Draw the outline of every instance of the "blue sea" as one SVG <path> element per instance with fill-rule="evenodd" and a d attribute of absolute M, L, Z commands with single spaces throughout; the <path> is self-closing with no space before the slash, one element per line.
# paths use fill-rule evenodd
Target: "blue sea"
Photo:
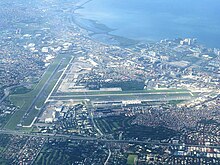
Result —
<path fill-rule="evenodd" d="M 213 47 L 220 48 L 220 0 L 92 0 L 83 6 L 83 9 L 76 11 L 84 18 L 98 21 L 100 23 L 104 24 L 110 28 L 115 29 L 111 34 L 117 35 L 136 40 L 157 41 L 167 38 L 172 39 L 179 37 L 186 38 L 186 37 L 197 38 L 199 42 L 209 47 Z"/>

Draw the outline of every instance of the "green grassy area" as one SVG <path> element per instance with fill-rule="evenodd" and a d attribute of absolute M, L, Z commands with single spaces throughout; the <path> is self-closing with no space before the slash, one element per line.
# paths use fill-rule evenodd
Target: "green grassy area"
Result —
<path fill-rule="evenodd" d="M 132 122 L 135 117 L 126 117 L 122 115 L 118 116 L 114 116 L 110 117 L 98 118 L 94 119 L 94 121 L 96 125 L 104 135 L 105 133 L 106 135 L 111 134 L 117 139 L 119 138 L 121 132 L 123 132 L 122 138 L 125 139 L 132 139 L 145 140 L 150 138 L 156 140 L 161 140 L 170 138 L 175 136 L 179 133 L 175 131 L 164 127 L 162 126 L 154 127 L 150 127 L 139 125 L 132 124 Z"/>
<path fill-rule="evenodd" d="M 9 162 L 3 158 L 0 157 L 0 165 L 9 165 Z"/>
<path fill-rule="evenodd" d="M 130 154 L 127 159 L 127 164 L 130 165 L 134 165 L 135 163 L 134 164 L 135 160 L 135 158 L 136 160 L 138 156 L 136 155 Z"/>
<path fill-rule="evenodd" d="M 186 100 L 173 100 L 168 102 L 170 103 L 168 104 L 171 104 L 176 105 L 181 103 L 185 101 Z"/>
<path fill-rule="evenodd" d="M 197 97 L 203 92 L 193 92 L 191 93 L 195 96 L 193 97 Z"/>
<path fill-rule="evenodd" d="M 6 123 L 5 129 L 15 129 L 18 123 L 19 125 L 20 121 L 32 103 L 34 99 L 40 91 L 44 85 L 50 77 L 56 68 L 59 64 L 61 60 L 64 56 L 61 56 L 60 54 L 48 68 L 44 74 L 39 82 L 33 90 L 29 92 L 24 94 L 20 94 L 10 95 L 9 98 L 11 102 L 20 108 L 10 119 L 7 124 Z M 45 97 L 43 97 L 38 100 L 37 99 L 36 106 L 39 108 L 43 106 L 44 102 L 54 86 L 56 82 L 62 73 L 63 72 L 57 72 L 56 74 L 55 72 L 55 77 L 49 83 L 49 84 L 48 88 L 44 92 Z M 33 109 L 25 120 L 24 123 L 26 125 L 32 124 L 31 123 L 36 116 L 39 112 L 39 110 L 35 109 L 34 110 Z M 70 56 L 65 56 L 66 57 L 61 66 L 60 67 L 60 68 L 64 68 L 68 63 L 71 58 Z"/>
<path fill-rule="evenodd" d="M 94 121 L 97 126 L 101 131 L 102 132 L 105 134 L 111 134 L 124 129 L 124 128 L 129 127 L 131 126 L 131 122 L 133 118 L 131 117 L 113 116 L 115 117 L 101 118 L 95 119 Z"/>
<path fill-rule="evenodd" d="M 10 140 L 10 135 L 2 134 L 0 136 L 0 152 L 1 150 L 0 154 L 3 150 L 4 151 L 5 148 L 8 144 Z"/>
<path fill-rule="evenodd" d="M 7 165 L 10 163 L 5 159 L 4 158 L 3 154 L 6 149 L 8 144 L 9 144 L 10 140 L 10 135 L 2 134 L 0 136 L 0 165 Z"/>
<path fill-rule="evenodd" d="M 29 92 L 31 92 L 32 89 L 27 88 L 23 86 L 18 87 L 14 88 L 11 90 L 11 94 L 13 95 L 20 94 L 25 94 Z"/>
<path fill-rule="evenodd" d="M 130 127 L 128 127 L 123 130 L 123 137 L 126 139 L 137 139 L 143 141 L 141 140 L 146 140 L 150 138 L 151 139 L 156 140 L 160 140 L 169 139 L 173 137 L 178 135 L 178 132 L 168 128 L 161 126 L 153 127 L 137 125 L 133 125 Z"/>
<path fill-rule="evenodd" d="M 53 79 L 54 80 L 51 80 L 49 85 L 47 89 L 44 91 L 45 95 L 45 97 L 40 98 L 36 103 L 37 108 L 39 108 L 43 106 L 45 101 L 49 94 L 52 90 L 54 86 L 58 80 L 62 73 L 63 72 L 58 72 Z M 36 109 L 32 110 L 28 117 L 24 122 L 24 125 L 30 125 L 33 120 L 39 113 L 40 112 L 39 109 Z M 63 68 L 67 65 L 68 61 L 67 61 L 63 63 L 61 67 L 62 68 Z"/>
<path fill-rule="evenodd" d="M 44 148 L 44 149 L 38 156 L 34 164 L 41 164 L 48 165 L 52 164 L 56 162 L 57 159 L 57 161 L 66 162 L 64 161 L 69 159 L 69 155 L 66 155 L 62 153 L 63 152 L 59 150 L 55 150 Z"/>
<path fill-rule="evenodd" d="M 8 115 L 2 116 L 0 118 L 0 129 L 4 128 L 5 124 L 8 122 L 12 115 L 10 114 L 6 114 Z"/>
<path fill-rule="evenodd" d="M 63 165 L 82 164 L 78 162 L 82 162 L 87 158 L 94 153 L 94 151 L 98 152 L 103 155 L 105 155 L 105 152 L 101 150 L 99 150 L 97 146 L 94 146 L 94 143 L 88 144 L 90 143 L 82 143 L 78 144 L 70 142 L 54 142 L 54 144 L 50 143 L 49 145 L 47 142 L 37 157 L 33 164 L 36 165 Z"/>

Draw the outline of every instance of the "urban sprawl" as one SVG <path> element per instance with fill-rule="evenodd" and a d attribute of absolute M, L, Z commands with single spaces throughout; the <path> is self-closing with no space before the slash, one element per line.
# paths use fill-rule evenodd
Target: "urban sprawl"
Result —
<path fill-rule="evenodd" d="M 78 0 L 66 1 L 24 1 L 14 2 L 12 0 L 0 2 L 0 133 L 0 164 L 20 164 L 24 165 L 35 164 L 74 164 L 83 165 L 102 164 L 106 165 L 117 164 L 139 164 L 220 164 L 220 48 L 208 48 L 200 44 L 197 39 L 191 38 L 164 39 L 157 42 L 140 42 L 112 35 L 111 29 L 97 22 L 83 18 L 77 12 L 87 1 Z"/>

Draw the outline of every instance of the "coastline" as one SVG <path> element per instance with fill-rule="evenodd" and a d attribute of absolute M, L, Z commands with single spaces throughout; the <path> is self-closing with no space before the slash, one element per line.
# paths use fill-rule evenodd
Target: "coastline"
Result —
<path fill-rule="evenodd" d="M 136 16 L 140 16 L 141 19 L 137 20 L 137 27 L 132 25 L 133 17 L 129 18 L 129 8 L 128 11 L 128 20 L 123 10 L 121 13 L 121 7 L 117 8 L 117 10 L 110 8 L 119 3 L 112 1 L 115 4 L 109 7 L 105 5 L 108 5 L 112 2 L 105 1 L 97 1 L 97 7 L 95 6 L 96 2 L 95 0 L 82 0 L 80 9 L 83 9 L 77 13 L 81 19 L 89 19 L 87 20 L 98 22 L 97 20 L 107 27 L 113 31 L 107 31 L 107 35 L 109 35 L 112 37 L 119 36 L 136 42 L 153 43 L 159 42 L 159 41 L 164 39 L 187 38 L 197 38 L 199 43 L 207 47 L 212 48 L 220 48 L 219 44 L 220 42 L 219 37 L 220 33 L 215 31 L 215 24 L 213 24 L 214 20 L 204 18 L 204 20 L 200 17 L 199 13 L 201 13 L 200 9 L 197 13 L 192 12 L 187 15 L 183 14 L 175 15 L 171 12 L 177 12 L 171 8 L 170 15 L 166 16 L 163 17 L 163 13 L 155 13 L 151 18 L 151 15 L 147 15 L 146 20 L 143 16 L 145 22 L 149 22 L 149 29 L 147 24 L 142 26 L 141 20 L 143 15 L 139 14 Z M 159 16 L 163 18 L 161 22 L 167 22 L 162 30 L 163 25 L 162 23 L 158 23 L 158 21 L 155 21 Z M 119 15 L 122 14 L 126 20 L 131 22 L 122 21 L 124 20 L 119 21 L 122 17 Z M 114 18 L 115 14 L 117 16 L 118 13 L 119 17 Z M 94 32 L 95 39 L 101 35 L 95 36 Z M 216 27 L 220 26 L 220 24 L 216 24 Z M 118 28 L 116 29 L 111 29 L 111 27 Z M 205 20 L 208 23 L 203 24 Z M 105 19 L 109 17 L 111 20 Z M 180 9 L 185 9 L 185 6 Z M 108 14 L 105 17 L 105 12 Z M 99 12 L 101 17 L 99 19 Z M 111 13 L 113 13 L 113 19 L 112 17 Z M 100 32 L 96 33 L 100 35 Z M 115 18 L 115 23 L 113 22 Z M 100 14 L 104 14 L 103 16 Z M 151 4 L 155 5 L 154 3 Z M 108 4 L 105 3 L 108 2 Z M 140 27 L 140 29 L 137 28 Z"/>
<path fill-rule="evenodd" d="M 74 11 L 74 14 L 72 18 L 73 23 L 74 23 L 81 28 L 87 31 L 92 39 L 96 40 L 105 44 L 115 45 L 124 47 L 128 46 L 132 46 L 140 42 L 140 41 L 132 39 L 117 35 L 112 34 L 110 33 L 118 29 L 113 29 L 101 23 L 96 20 L 91 19 L 83 18 L 83 16 L 78 13 L 75 13 L 75 11 L 82 9 L 86 9 L 83 7 L 88 3 L 89 3 L 93 0 L 88 0 L 86 1 L 81 1 L 82 4 L 78 5 L 77 7 Z"/>

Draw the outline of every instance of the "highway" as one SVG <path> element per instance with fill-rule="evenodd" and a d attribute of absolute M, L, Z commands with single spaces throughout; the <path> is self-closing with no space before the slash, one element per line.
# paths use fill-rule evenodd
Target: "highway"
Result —
<path fill-rule="evenodd" d="M 195 147 L 206 148 L 204 147 L 211 148 L 220 149 L 220 145 L 218 146 L 197 145 L 181 144 L 163 143 L 157 142 L 152 142 L 133 140 L 119 140 L 105 139 L 89 137 L 85 137 L 73 135 L 56 134 L 40 133 L 26 133 L 18 131 L 2 130 L 0 130 L 0 134 L 5 134 L 22 136 L 35 137 L 49 138 L 53 139 L 57 139 L 64 138 L 72 140 L 89 141 L 105 142 L 120 143 L 126 143 L 141 144 L 148 145 L 173 146 L 183 146 L 183 145 L 187 147 Z"/>
<path fill-rule="evenodd" d="M 104 164 L 105 165 L 107 165 L 112 153 L 111 152 L 110 148 L 109 150 L 109 154 Z"/>

